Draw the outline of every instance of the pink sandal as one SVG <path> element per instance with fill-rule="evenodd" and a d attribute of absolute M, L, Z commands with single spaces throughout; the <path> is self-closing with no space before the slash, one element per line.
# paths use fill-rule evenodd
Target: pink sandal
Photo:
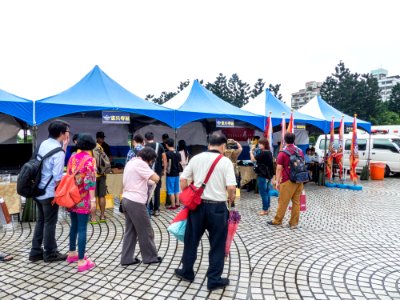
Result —
<path fill-rule="evenodd" d="M 90 260 L 91 259 L 86 259 L 86 264 L 79 266 L 78 267 L 78 272 L 83 272 L 94 268 L 95 267 L 95 263 Z"/>

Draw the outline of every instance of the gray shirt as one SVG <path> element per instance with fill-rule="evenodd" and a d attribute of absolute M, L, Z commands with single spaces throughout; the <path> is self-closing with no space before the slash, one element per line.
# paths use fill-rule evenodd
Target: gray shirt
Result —
<path fill-rule="evenodd" d="M 56 182 L 61 180 L 63 176 L 65 156 L 64 150 L 54 154 L 50 157 L 45 159 L 43 163 L 42 170 L 42 174 L 41 181 L 38 188 L 44 188 L 47 183 L 50 179 L 52 175 L 53 177 L 47 187 L 44 195 L 36 198 L 38 200 L 42 200 L 54 197 L 55 193 Z M 41 143 L 38 153 L 42 157 L 52 150 L 56 148 L 61 146 L 60 142 L 52 138 L 49 138 Z"/>

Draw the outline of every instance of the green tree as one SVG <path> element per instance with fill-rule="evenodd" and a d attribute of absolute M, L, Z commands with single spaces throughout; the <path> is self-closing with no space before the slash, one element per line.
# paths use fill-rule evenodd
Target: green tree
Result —
<path fill-rule="evenodd" d="M 388 109 L 398 114 L 400 114 L 400 83 L 397 83 L 392 89 L 389 101 L 388 102 Z"/>
<path fill-rule="evenodd" d="M 220 72 L 213 83 L 208 82 L 205 86 L 205 87 L 217 96 L 224 100 L 228 101 L 229 97 L 230 97 L 228 87 L 227 80 L 226 76 L 221 73 Z"/>
<path fill-rule="evenodd" d="M 219 73 L 214 82 L 209 82 L 205 84 L 202 79 L 198 81 L 214 94 L 220 98 L 235 106 L 240 107 L 248 103 L 249 98 L 253 98 L 255 97 L 264 91 L 265 83 L 261 78 L 257 80 L 252 90 L 250 85 L 239 78 L 238 74 L 233 74 L 229 79 L 221 73 Z M 191 83 L 188 79 L 178 85 L 176 92 L 162 92 L 160 96 L 156 97 L 152 94 L 146 95 L 146 100 L 159 104 L 163 104 L 185 88 Z M 270 85 L 270 88 L 273 92 L 280 100 L 282 96 L 279 92 L 280 84 L 276 85 Z"/>
<path fill-rule="evenodd" d="M 176 92 L 162 92 L 160 96 L 156 98 L 151 94 L 146 95 L 145 100 L 153 102 L 160 105 L 166 102 L 175 96 L 184 89 L 190 84 L 190 80 L 188 78 L 186 81 L 182 82 L 178 85 L 177 90 Z"/>
<path fill-rule="evenodd" d="M 379 92 L 378 80 L 370 74 L 365 74 L 351 73 L 349 69 L 345 67 L 344 63 L 341 61 L 335 68 L 335 73 L 327 77 L 321 88 L 321 95 L 324 100 L 340 111 L 352 116 L 353 114 L 357 113 L 359 118 L 368 121 L 375 123 L 378 116 L 383 112 Z"/>
<path fill-rule="evenodd" d="M 254 85 L 253 89 L 252 89 L 250 97 L 253 98 L 257 97 L 260 94 L 264 91 L 265 83 L 263 80 L 264 79 L 259 78 Z"/>
<path fill-rule="evenodd" d="M 384 109 L 377 117 L 373 119 L 373 123 L 375 124 L 384 125 L 400 125 L 400 116 L 398 113 L 391 111 L 387 109 Z"/>
<path fill-rule="evenodd" d="M 251 94 L 250 87 L 251 86 L 247 83 L 242 81 L 236 73 L 231 76 L 231 77 L 228 82 L 229 96 L 229 100 L 228 102 L 238 107 L 242 107 L 243 105 L 247 104 Z"/>
<path fill-rule="evenodd" d="M 279 99 L 280 100 L 282 100 L 282 94 L 279 93 L 280 88 L 281 84 L 277 84 L 275 85 L 269 84 L 269 89 L 273 95 Z"/>

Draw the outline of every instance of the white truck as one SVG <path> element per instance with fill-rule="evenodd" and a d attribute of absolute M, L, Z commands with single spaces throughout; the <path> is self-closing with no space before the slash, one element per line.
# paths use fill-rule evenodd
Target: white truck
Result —
<path fill-rule="evenodd" d="M 398 136 L 386 134 L 372 134 L 371 136 L 368 134 L 358 134 L 357 136 L 359 156 L 359 162 L 357 168 L 357 172 L 360 172 L 363 167 L 367 164 L 369 158 L 373 162 L 382 162 L 386 164 L 385 175 L 386 176 L 390 175 L 390 173 L 400 173 L 400 137 Z M 344 167 L 348 169 L 349 167 L 349 159 L 352 135 L 351 133 L 344 135 L 345 147 L 343 162 Z M 325 135 L 320 135 L 316 141 L 315 150 L 320 158 L 324 157 L 325 149 Z M 338 149 L 338 134 L 334 134 L 334 145 L 335 149 Z M 327 134 L 327 147 L 329 147 L 330 136 Z"/>

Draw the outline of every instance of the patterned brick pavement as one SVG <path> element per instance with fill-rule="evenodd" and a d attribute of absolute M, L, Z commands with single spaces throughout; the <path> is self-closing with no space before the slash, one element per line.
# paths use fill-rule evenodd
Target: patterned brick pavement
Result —
<path fill-rule="evenodd" d="M 209 247 L 207 237 L 202 240 L 195 269 L 197 276 L 193 283 L 182 282 L 173 276 L 173 270 L 179 266 L 183 245 L 170 236 L 166 229 L 175 212 L 163 211 L 159 217 L 153 219 L 157 247 L 164 260 L 160 265 L 138 265 L 124 268 L 119 265 L 122 242 L 124 218 L 116 209 L 107 211 L 108 223 L 99 225 L 88 225 L 88 253 L 98 266 L 91 272 L 77 274 L 76 269 L 65 262 L 47 264 L 43 262 L 32 263 L 27 260 L 34 223 L 24 223 L 7 230 L 0 230 L 0 250 L 14 254 L 15 258 L 9 263 L 0 263 L 0 299 L 400 299 L 400 201 L 399 178 L 389 178 L 382 181 L 363 182 L 363 192 L 323 188 L 309 183 L 306 188 L 308 210 L 301 215 L 301 227 L 294 231 L 284 226 L 270 227 L 266 223 L 272 216 L 262 217 L 257 215 L 261 202 L 258 195 L 242 191 L 242 198 L 237 205 L 242 215 L 242 220 L 232 248 L 231 258 L 226 261 L 224 273 L 231 279 L 231 285 L 224 289 L 211 292 L 206 291 L 206 274 Z M 62 212 L 57 230 L 57 237 L 60 249 L 64 252 L 68 249 L 69 217 Z M 277 197 L 272 199 L 272 212 L 276 209 Z"/>

